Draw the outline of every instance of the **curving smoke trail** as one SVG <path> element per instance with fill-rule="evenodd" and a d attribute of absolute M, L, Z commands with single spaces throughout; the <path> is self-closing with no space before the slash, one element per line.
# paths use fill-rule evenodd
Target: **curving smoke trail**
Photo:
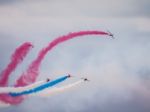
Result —
<path fill-rule="evenodd" d="M 72 88 L 76 86 L 77 86 L 83 82 L 85 81 L 83 80 L 79 80 L 75 82 L 67 85 L 66 86 L 58 87 L 48 88 L 42 91 L 40 91 L 36 93 L 34 93 L 28 96 L 34 96 L 47 97 L 51 95 L 59 92 L 63 92 L 64 91 Z"/>
<path fill-rule="evenodd" d="M 48 46 L 42 49 L 39 53 L 37 57 L 29 66 L 26 72 L 22 74 L 20 78 L 16 81 L 15 87 L 25 86 L 30 84 L 34 82 L 35 82 L 36 79 L 39 73 L 39 68 L 43 59 L 44 59 L 45 55 L 55 47 L 59 44 L 66 41 L 74 38 L 83 36 L 88 35 L 104 35 L 111 36 L 111 34 L 106 32 L 100 31 L 81 31 L 79 32 L 75 32 L 67 34 L 68 35 L 61 36 L 55 39 L 51 42 L 50 42 Z M 18 49 L 16 50 L 21 53 L 18 54 L 18 57 L 12 58 L 13 59 L 11 63 L 9 65 L 8 68 L 10 68 L 5 70 L 6 71 L 8 70 L 8 73 L 4 73 L 2 71 L 2 77 L 1 81 L 0 81 L 2 85 L 7 85 L 8 79 L 9 74 L 14 70 L 17 65 L 20 61 L 18 60 L 22 60 L 25 55 L 21 55 L 22 53 L 20 52 L 27 53 L 25 49 L 25 51 L 19 50 Z M 8 94 L 0 94 L 0 101 L 5 102 L 3 103 L 14 105 L 18 104 L 22 102 L 24 98 L 23 96 L 13 97 Z M 33 45 L 29 44 L 30 47 L 29 48 Z M 9 67 L 9 66 L 13 66 L 11 67 Z M 6 76 L 4 75 L 6 74 Z"/>
<path fill-rule="evenodd" d="M 48 81 L 44 80 L 41 80 L 43 81 L 38 81 L 30 85 L 25 86 L 21 87 L 0 87 L 0 93 L 19 93 L 25 91 L 30 90 L 37 87 L 42 85 L 46 83 Z"/>
<path fill-rule="evenodd" d="M 26 95 L 38 92 L 50 87 L 54 87 L 53 86 L 62 82 L 69 78 L 68 75 L 66 75 L 64 76 L 51 81 L 45 83 L 34 88 L 25 90 L 21 92 L 10 92 L 9 94 L 14 97 L 25 95 Z"/>
<path fill-rule="evenodd" d="M 8 84 L 8 80 L 10 75 L 23 60 L 26 55 L 27 55 L 29 51 L 33 46 L 31 43 L 27 42 L 26 42 L 17 48 L 16 49 L 14 53 L 13 53 L 11 57 L 11 61 L 8 65 L 2 72 L 0 75 L 0 86 L 3 87 L 7 86 Z M 13 104 L 20 103 L 20 100 L 24 99 L 22 98 L 21 97 L 15 100 L 7 94 L 0 94 L 0 101 L 5 103 L 7 105 L 9 104 L 7 103 Z"/>
<path fill-rule="evenodd" d="M 18 47 L 12 55 L 11 57 L 11 61 L 3 71 L 1 72 L 0 77 L 0 86 L 7 86 L 8 82 L 8 79 L 11 73 L 15 70 L 19 63 L 20 64 L 23 60 L 25 56 L 26 56 L 29 51 L 31 47 L 33 47 L 31 43 L 27 42 Z"/>
<path fill-rule="evenodd" d="M 26 72 L 27 73 L 22 74 L 20 78 L 18 79 L 16 85 L 14 86 L 23 86 L 33 83 L 36 79 L 37 75 L 38 77 L 39 69 L 40 65 L 42 61 L 46 54 L 56 46 L 61 43 L 71 39 L 87 35 L 106 35 L 110 36 L 110 33 L 105 32 L 101 31 L 82 31 L 78 32 L 75 32 L 67 34 L 68 35 L 61 36 L 55 39 L 51 42 L 50 42 L 48 46 L 42 49 L 39 53 L 37 57 L 30 65 Z"/>
<path fill-rule="evenodd" d="M 28 86 L 15 88 L 16 87 L 10 87 L 12 88 L 8 87 L 0 88 L 1 92 L 0 90 L 1 93 L 5 92 L 3 93 L 8 93 L 10 92 L 14 94 L 15 93 L 19 94 L 24 91 L 29 91 L 32 93 L 22 94 L 22 95 L 26 95 L 26 97 L 34 96 L 43 97 L 47 97 L 56 93 L 62 92 L 64 91 L 72 88 L 75 87 L 84 82 L 84 80 L 82 79 L 79 80 L 64 86 L 60 87 L 53 87 L 51 86 L 55 86 L 51 84 L 54 84 L 54 82 L 58 82 L 55 85 L 59 83 L 62 81 L 64 81 L 66 78 L 66 76 L 64 76 L 62 77 L 50 82 L 46 82 L 45 80 L 39 81 L 35 83 Z M 8 104 L 7 104 L 3 102 L 0 102 L 0 107 L 7 107 L 12 105 Z M 42 87 L 40 86 L 44 86 L 46 88 L 39 89 L 37 89 Z"/>

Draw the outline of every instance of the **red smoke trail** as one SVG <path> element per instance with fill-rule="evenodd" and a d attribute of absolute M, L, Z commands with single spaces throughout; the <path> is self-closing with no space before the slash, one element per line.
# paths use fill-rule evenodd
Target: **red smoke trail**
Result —
<path fill-rule="evenodd" d="M 20 64 L 23 60 L 24 58 L 28 53 L 31 48 L 32 47 L 33 47 L 31 43 L 27 42 L 18 47 L 12 55 L 11 57 L 11 61 L 8 65 L 2 72 L 0 75 L 1 76 L 0 81 L 0 86 L 7 86 L 8 84 L 8 79 L 11 73 L 15 70 L 19 63 Z M 15 104 L 17 104 L 21 102 L 23 98 L 21 97 L 17 97 L 19 98 L 15 99 L 6 94 L 0 94 L 0 100 L 6 103 Z"/>
<path fill-rule="evenodd" d="M 45 56 L 48 52 L 49 51 L 56 46 L 61 43 L 74 38 L 86 35 L 106 35 L 110 36 L 110 33 L 99 31 L 79 31 L 81 32 L 77 32 L 66 34 L 68 35 L 61 36 L 55 39 L 51 42 L 50 42 L 48 46 L 42 49 L 39 53 L 36 59 L 31 63 L 26 72 L 21 75 L 21 76 L 17 81 L 15 86 L 17 87 L 18 86 L 24 86 L 32 83 L 35 82 L 35 81 L 37 77 L 39 72 L 39 68 L 41 63 Z M 18 96 L 20 97 L 15 97 L 15 98 L 10 96 L 6 94 L 0 96 L 0 100 L 6 103 L 8 103 L 14 105 L 21 103 L 23 101 L 24 97 Z"/>
<path fill-rule="evenodd" d="M 8 79 L 11 73 L 14 71 L 18 64 L 22 62 L 24 57 L 26 56 L 29 51 L 31 47 L 34 47 L 31 45 L 32 44 L 27 42 L 23 44 L 15 50 L 14 54 L 12 54 L 11 59 L 11 61 L 5 69 L 1 72 L 0 77 L 1 77 L 0 80 L 0 86 L 7 86 L 8 82 Z"/>
<path fill-rule="evenodd" d="M 39 69 L 40 65 L 43 59 L 47 53 L 49 51 L 57 45 L 61 43 L 71 39 L 74 38 L 86 35 L 106 35 L 110 36 L 110 33 L 99 31 L 79 31 L 81 32 L 77 32 L 66 34 L 68 35 L 61 36 L 55 39 L 51 42 L 50 42 L 48 46 L 42 49 L 39 53 L 37 58 L 32 62 L 27 70 L 27 72 L 22 75 L 21 76 L 17 81 L 16 86 L 23 86 L 33 83 L 36 79 L 37 75 L 38 77 Z"/>

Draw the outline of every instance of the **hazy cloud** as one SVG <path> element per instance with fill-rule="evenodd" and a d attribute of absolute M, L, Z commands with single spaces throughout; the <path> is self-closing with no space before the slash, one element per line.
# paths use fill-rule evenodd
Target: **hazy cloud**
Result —
<path fill-rule="evenodd" d="M 10 1 L 8 0 L 0 1 L 0 57 L 0 72 L 6 66 L 13 51 L 21 44 L 26 41 L 33 42 L 34 47 L 25 59 L 23 63 L 13 72 L 10 81 L 11 85 L 23 71 L 25 71 L 30 62 L 34 60 L 40 49 L 44 47 L 52 40 L 60 35 L 63 35 L 71 31 L 88 30 L 106 30 L 108 29 L 115 34 L 116 39 L 104 38 L 97 38 L 97 36 L 93 36 L 93 38 L 85 38 L 71 40 L 58 46 L 48 54 L 43 61 L 38 79 L 39 80 L 49 77 L 54 79 L 56 77 L 65 73 L 70 73 L 77 77 L 74 79 L 82 77 L 88 77 L 91 81 L 88 83 L 84 83 L 73 89 L 57 94 L 53 95 L 48 98 L 40 98 L 36 97 L 27 99 L 20 105 L 7 108 L 0 108 L 0 112 L 9 112 L 13 111 L 18 112 L 42 112 L 40 111 L 49 112 L 95 112 L 149 112 L 150 110 L 149 103 L 150 105 L 150 75 L 150 61 L 149 59 L 150 55 L 149 51 L 150 47 L 150 33 L 149 0 L 138 1 L 132 0 L 128 1 L 120 0 L 104 0 L 106 1 L 98 0 L 65 0 L 61 1 L 57 0 L 24 0 L 20 1 L 14 0 Z M 71 78 L 70 81 L 65 82 L 65 84 L 72 82 Z"/>
<path fill-rule="evenodd" d="M 22 1 L 16 0 L 2 0 L 0 1 L 1 7 L 0 9 L 5 9 L 4 11 L 8 10 L 9 8 L 10 12 L 18 12 L 18 15 L 20 15 L 24 14 L 30 16 L 45 16 L 64 17 L 68 17 L 72 16 L 77 17 L 77 16 L 94 17 L 109 17 L 111 16 L 116 17 L 114 16 L 123 17 L 137 17 L 141 16 L 145 17 L 149 17 L 150 5 L 148 4 L 150 4 L 149 0 L 138 1 L 136 0 L 130 0 L 126 1 L 122 0 L 110 0 L 112 1 L 106 0 L 81 0 L 83 1 L 77 0 L 65 0 L 61 1 L 57 0 L 56 1 L 52 0 L 29 0 L 20 0 Z M 4 12 L 2 13 L 10 14 L 9 12 Z"/>

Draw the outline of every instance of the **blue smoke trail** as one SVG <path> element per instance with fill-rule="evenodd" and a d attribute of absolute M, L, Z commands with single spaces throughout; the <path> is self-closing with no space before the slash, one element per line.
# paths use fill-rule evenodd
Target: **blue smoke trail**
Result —
<path fill-rule="evenodd" d="M 15 93 L 16 92 L 11 92 L 8 94 L 14 97 L 23 95 L 27 95 L 32 93 L 40 91 L 49 87 L 51 87 L 67 79 L 68 77 L 68 75 L 61 77 L 57 79 L 46 83 L 35 88 L 28 90 L 26 90 L 21 92 Z"/>

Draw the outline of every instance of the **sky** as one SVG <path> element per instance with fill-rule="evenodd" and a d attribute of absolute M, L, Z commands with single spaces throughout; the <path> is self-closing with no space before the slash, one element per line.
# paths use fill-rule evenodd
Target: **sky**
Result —
<path fill-rule="evenodd" d="M 85 30 L 94 30 L 111 31 L 114 35 L 116 39 L 104 38 L 106 36 L 101 36 L 101 38 L 96 38 L 99 36 L 87 36 L 84 38 L 80 38 L 68 41 L 58 46 L 46 55 L 46 56 L 42 63 L 40 70 L 40 74 L 37 80 L 41 80 L 48 77 L 53 79 L 64 74 L 69 73 L 73 75 L 75 78 L 65 82 L 64 85 L 70 83 L 74 80 L 80 79 L 80 77 L 86 77 L 92 80 L 88 83 L 83 83 L 72 89 L 56 94 L 50 96 L 46 98 L 32 97 L 27 98 L 24 102 L 19 105 L 6 108 L 0 108 L 0 112 L 28 112 L 26 111 L 35 112 L 92 112 L 150 112 L 150 58 L 150 51 L 149 53 L 150 45 L 150 0 L 72 0 L 0 0 L 0 72 L 4 69 L 10 61 L 10 56 L 18 46 L 25 42 L 30 42 L 35 46 L 29 53 L 23 62 L 11 75 L 9 82 L 10 86 L 14 84 L 16 79 L 25 71 L 28 66 L 35 58 L 40 50 L 57 37 L 71 32 Z"/>

